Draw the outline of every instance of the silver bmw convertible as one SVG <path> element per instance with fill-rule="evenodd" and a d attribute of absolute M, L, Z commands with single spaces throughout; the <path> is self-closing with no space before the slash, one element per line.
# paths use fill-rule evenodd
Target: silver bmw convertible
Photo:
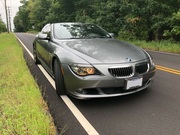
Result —
<path fill-rule="evenodd" d="M 151 57 L 146 51 L 136 46 L 127 43 L 122 41 L 117 40 L 112 36 L 113 34 L 109 33 L 95 24 L 83 23 L 54 23 L 45 25 L 39 34 L 37 34 L 35 39 L 33 43 L 33 50 L 34 60 L 36 64 L 42 64 L 43 66 L 55 80 L 56 90 L 57 95 L 63 95 L 67 94 L 80 99 L 93 98 L 112 97 L 125 95 L 134 93 L 145 89 L 152 84 L 152 79 L 155 73 L 156 69 Z"/>

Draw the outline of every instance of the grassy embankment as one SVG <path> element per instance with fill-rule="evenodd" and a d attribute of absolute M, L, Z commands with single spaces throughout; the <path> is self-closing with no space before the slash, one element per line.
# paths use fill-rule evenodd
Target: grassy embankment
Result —
<path fill-rule="evenodd" d="M 160 42 L 155 41 L 149 42 L 144 41 L 140 41 L 136 40 L 138 41 L 130 41 L 131 43 L 136 45 L 142 48 L 151 50 L 158 51 L 167 52 L 180 54 L 180 43 L 178 43 L 167 41 L 158 41 Z"/>
<path fill-rule="evenodd" d="M 48 112 L 46 103 L 43 100 L 39 89 L 35 81 L 31 75 L 25 62 L 23 55 L 22 49 L 19 45 L 15 37 L 12 33 L 10 34 L 4 33 L 0 35 L 0 135 L 13 135 L 17 134 L 22 135 L 52 135 L 56 134 L 56 130 L 51 117 Z"/>

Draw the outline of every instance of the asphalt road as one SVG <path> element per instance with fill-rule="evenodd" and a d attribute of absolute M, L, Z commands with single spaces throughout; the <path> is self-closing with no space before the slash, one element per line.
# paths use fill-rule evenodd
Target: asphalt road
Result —
<path fill-rule="evenodd" d="M 180 135 L 180 79 L 180 75 L 164 71 L 158 69 L 154 78 L 154 83 L 148 89 L 135 94 L 120 97 L 112 98 L 97 99 L 85 100 L 79 100 L 69 97 L 70 99 L 79 110 L 94 128 L 100 135 Z M 78 120 L 77 120 L 61 98 L 56 95 L 55 90 L 39 69 L 34 63 L 32 59 L 26 51 L 24 51 L 24 56 L 26 60 L 32 75 L 36 78 L 37 82 L 41 88 L 44 99 L 48 104 L 50 113 L 51 113 L 58 131 L 63 132 L 64 130 L 66 135 L 86 135 L 88 134 Z M 173 69 L 180 70 L 180 55 L 167 54 L 167 53 L 152 52 L 148 52 L 153 56 L 155 64 Z M 32 54 L 32 43 L 35 36 L 27 34 L 20 33 L 16 33 L 16 35 L 23 43 L 28 49 Z"/>

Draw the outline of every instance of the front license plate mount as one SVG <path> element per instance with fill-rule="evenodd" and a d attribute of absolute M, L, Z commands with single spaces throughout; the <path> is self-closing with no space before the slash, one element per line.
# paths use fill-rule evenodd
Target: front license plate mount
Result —
<path fill-rule="evenodd" d="M 143 82 L 143 78 L 141 77 L 135 77 L 137 78 L 126 79 L 126 81 L 125 90 L 129 90 L 135 88 L 141 87 Z"/>

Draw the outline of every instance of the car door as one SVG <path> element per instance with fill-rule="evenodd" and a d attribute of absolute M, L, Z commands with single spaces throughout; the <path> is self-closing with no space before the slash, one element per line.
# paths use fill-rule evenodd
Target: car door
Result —
<path fill-rule="evenodd" d="M 50 69 L 48 68 L 50 68 L 50 64 L 51 58 L 52 48 L 50 38 L 50 25 L 46 25 L 42 30 L 41 33 L 44 34 L 48 34 L 48 38 L 44 39 L 39 39 L 38 42 L 39 46 L 38 44 L 37 49 L 39 54 L 38 55 L 41 60 L 41 62 L 45 67 L 46 68 Z"/>

